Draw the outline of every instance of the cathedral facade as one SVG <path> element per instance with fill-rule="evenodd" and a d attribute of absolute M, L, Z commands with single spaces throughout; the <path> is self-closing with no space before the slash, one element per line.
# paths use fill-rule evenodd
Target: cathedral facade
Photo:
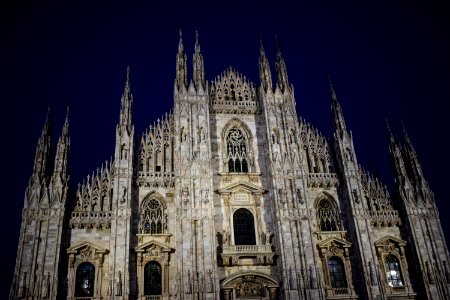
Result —
<path fill-rule="evenodd" d="M 433 194 L 425 179 L 414 149 L 405 133 L 401 140 L 389 131 L 389 147 L 395 174 L 396 190 L 390 193 L 382 183 L 358 164 L 351 133 L 346 127 L 343 111 L 330 83 L 330 94 L 334 125 L 333 139 L 327 139 L 297 114 L 293 87 L 289 82 L 285 63 L 280 51 L 276 53 L 274 84 L 268 59 L 261 43 L 259 63 L 260 86 L 254 84 L 231 67 L 208 83 L 205 78 L 203 59 L 197 37 L 193 59 L 193 76 L 188 76 L 186 55 L 180 34 L 176 65 L 173 112 L 164 115 L 139 136 L 135 134 L 132 117 L 132 97 L 128 70 L 116 132 L 116 141 L 113 159 L 100 166 L 78 186 L 76 193 L 69 193 L 68 163 L 70 146 L 69 125 L 67 116 L 57 146 L 55 158 L 51 157 L 49 123 L 47 118 L 37 145 L 33 171 L 26 190 L 15 270 L 9 299 L 137 299 L 141 300 L 178 299 L 450 299 L 450 259 Z"/>

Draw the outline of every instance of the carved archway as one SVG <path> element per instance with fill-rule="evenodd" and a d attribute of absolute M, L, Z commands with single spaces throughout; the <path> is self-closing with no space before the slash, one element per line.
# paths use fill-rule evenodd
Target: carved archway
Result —
<path fill-rule="evenodd" d="M 279 284 L 277 280 L 271 276 L 263 273 L 250 271 L 239 272 L 229 276 L 221 282 L 221 292 L 223 300 L 255 299 L 262 299 L 273 300 L 278 299 L 277 293 L 279 286 Z"/>
<path fill-rule="evenodd" d="M 135 248 L 138 263 L 137 267 L 138 275 L 138 299 L 146 299 L 144 284 L 145 286 L 145 268 L 148 263 L 156 263 L 160 265 L 161 269 L 160 275 L 162 280 L 161 285 L 162 289 L 161 290 L 162 296 L 169 297 L 169 270 L 170 254 L 176 250 L 167 245 L 159 242 L 155 240 L 151 240 Z"/>
<path fill-rule="evenodd" d="M 73 299 L 75 295 L 76 279 L 76 273 L 83 264 L 91 264 L 95 273 L 92 283 L 93 285 L 92 293 L 93 299 L 99 299 L 103 296 L 102 291 L 103 263 L 108 250 L 100 247 L 88 242 L 83 242 L 83 243 L 75 245 L 67 249 L 69 261 L 68 280 L 68 299 Z"/>

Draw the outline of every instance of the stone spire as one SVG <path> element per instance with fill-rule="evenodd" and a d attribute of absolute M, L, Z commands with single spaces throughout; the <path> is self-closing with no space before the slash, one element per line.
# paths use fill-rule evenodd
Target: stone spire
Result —
<path fill-rule="evenodd" d="M 195 49 L 193 57 L 193 77 L 195 86 L 197 90 L 201 89 L 205 90 L 205 79 L 204 64 L 203 57 L 200 51 L 200 45 L 198 39 L 198 31 L 196 31 L 196 36 Z M 181 37 L 180 40 L 181 42 Z"/>
<path fill-rule="evenodd" d="M 132 123 L 132 105 L 133 99 L 130 88 L 130 81 L 129 76 L 130 72 L 130 68 L 128 65 L 127 70 L 127 74 L 124 91 L 121 98 L 121 102 L 120 119 L 118 126 L 124 129 L 128 130 L 129 133 L 131 131 Z"/>
<path fill-rule="evenodd" d="M 175 86 L 179 90 L 177 91 L 186 90 L 187 86 L 187 62 L 186 53 L 185 55 L 182 39 L 182 32 L 180 28 L 179 35 L 179 41 L 177 57 L 176 62 L 176 82 Z"/>
<path fill-rule="evenodd" d="M 388 132 L 389 140 L 389 150 L 394 171 L 396 178 L 397 184 L 404 185 L 409 180 L 406 172 L 405 163 L 403 159 L 402 154 L 401 147 L 398 141 L 394 136 L 390 129 L 389 123 L 387 119 L 386 124 Z"/>
<path fill-rule="evenodd" d="M 265 51 L 263 45 L 262 36 L 260 36 L 260 48 L 259 67 L 260 79 L 261 85 L 264 91 L 264 92 L 268 92 L 269 89 L 272 90 L 272 81 L 270 67 L 268 60 L 266 56 Z"/>
<path fill-rule="evenodd" d="M 347 132 L 346 125 L 342 110 L 339 102 L 338 102 L 336 94 L 330 78 L 329 79 L 330 92 L 331 100 L 331 107 L 333 115 L 334 126 L 337 133 L 340 138 L 342 139 Z"/>
<path fill-rule="evenodd" d="M 404 154 L 407 158 L 410 163 L 411 170 L 412 176 L 416 182 L 424 182 L 425 180 L 423 174 L 421 165 L 419 161 L 418 162 L 417 154 L 411 142 L 404 126 L 403 121 L 402 124 L 402 128 L 405 147 L 404 145 Z"/>
<path fill-rule="evenodd" d="M 49 119 L 50 115 L 50 107 L 48 109 L 45 122 L 41 132 L 41 135 L 37 143 L 34 162 L 32 179 L 42 180 L 47 176 L 50 171 L 49 167 L 50 163 L 49 157 L 50 153 L 51 129 L 51 127 Z"/>
<path fill-rule="evenodd" d="M 290 89 L 290 85 L 288 80 L 288 76 L 286 68 L 286 65 L 282 56 L 277 37 L 276 38 L 276 49 L 277 47 L 276 56 L 276 61 L 275 66 L 276 64 L 277 80 L 277 87 L 284 93 L 285 91 Z"/>
<path fill-rule="evenodd" d="M 70 147 L 69 126 L 68 117 L 69 111 L 69 107 L 67 107 L 66 116 L 61 135 L 58 141 L 56 155 L 55 159 L 54 172 L 53 176 L 60 175 L 62 180 L 67 178 L 68 164 L 68 158 Z"/>

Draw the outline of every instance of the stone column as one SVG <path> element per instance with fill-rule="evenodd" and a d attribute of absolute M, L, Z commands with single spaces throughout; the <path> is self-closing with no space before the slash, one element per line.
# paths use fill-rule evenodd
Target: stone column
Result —
<path fill-rule="evenodd" d="M 163 291 L 163 295 L 165 296 L 169 296 L 169 255 L 168 253 L 164 253 L 164 276 Z"/>
<path fill-rule="evenodd" d="M 68 280 L 68 293 L 67 295 L 69 299 L 72 299 L 74 296 L 75 275 L 74 265 L 75 261 L 75 258 L 73 252 L 69 257 L 69 261 Z"/>

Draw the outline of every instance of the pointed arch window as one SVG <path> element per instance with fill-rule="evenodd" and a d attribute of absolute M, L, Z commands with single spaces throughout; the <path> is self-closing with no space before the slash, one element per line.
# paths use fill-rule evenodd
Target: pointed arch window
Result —
<path fill-rule="evenodd" d="M 345 270 L 344 265 L 342 261 L 339 257 L 335 256 L 332 256 L 328 261 L 328 268 L 330 277 L 330 281 L 332 288 L 347 288 L 347 284 Z"/>
<path fill-rule="evenodd" d="M 144 272 L 144 294 L 147 295 L 161 295 L 162 293 L 162 275 L 161 266 L 158 262 L 154 261 L 150 261 L 145 265 Z"/>
<path fill-rule="evenodd" d="M 163 207 L 159 201 L 155 199 L 149 199 L 144 203 L 141 214 L 141 232 L 144 234 L 161 234 L 166 230 L 167 226 L 167 220 Z"/>
<path fill-rule="evenodd" d="M 241 130 L 237 128 L 233 128 L 229 130 L 229 131 L 226 137 L 227 154 L 228 162 L 228 172 L 244 172 L 244 173 L 248 172 L 247 142 L 245 137 Z"/>
<path fill-rule="evenodd" d="M 255 231 L 253 214 L 247 209 L 241 208 L 234 213 L 233 217 L 234 231 L 234 235 L 235 245 L 256 245 Z"/>
<path fill-rule="evenodd" d="M 386 256 L 385 260 L 386 276 L 388 283 L 391 287 L 399 287 L 404 285 L 401 273 L 400 263 L 396 256 L 391 254 L 390 254 Z"/>
<path fill-rule="evenodd" d="M 94 293 L 94 284 L 95 272 L 95 268 L 93 264 L 89 262 L 82 262 L 78 267 L 76 273 L 75 297 L 93 297 Z"/>
<path fill-rule="evenodd" d="M 317 204 L 317 219 L 318 225 L 321 231 L 339 231 L 339 220 L 336 203 L 332 200 L 327 198 L 321 198 Z"/>

